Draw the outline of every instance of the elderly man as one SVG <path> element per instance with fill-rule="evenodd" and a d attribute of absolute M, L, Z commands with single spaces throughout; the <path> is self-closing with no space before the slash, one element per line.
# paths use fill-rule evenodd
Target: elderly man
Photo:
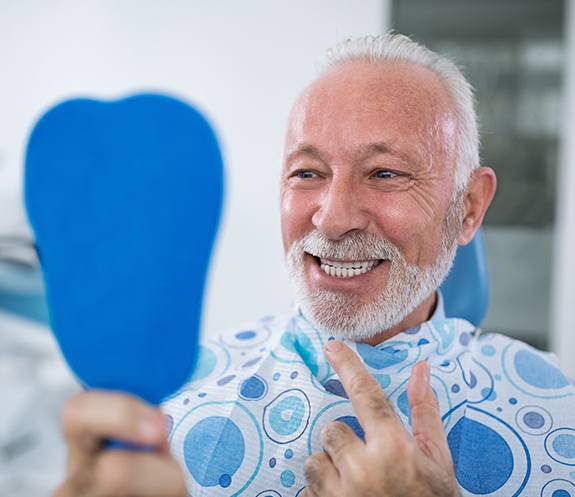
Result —
<path fill-rule="evenodd" d="M 87 391 L 70 401 L 65 412 L 65 429 L 70 451 L 68 475 L 57 496 L 121 495 L 140 496 L 219 495 L 277 496 L 298 495 L 390 496 L 455 495 L 575 495 L 575 390 L 553 363 L 553 358 L 502 336 L 481 336 L 468 321 L 446 318 L 438 288 L 450 268 L 457 246 L 471 241 L 496 190 L 493 170 L 479 166 L 477 128 L 470 87 L 453 63 L 397 34 L 346 42 L 330 53 L 330 66 L 301 94 L 292 111 L 286 139 L 281 184 L 282 233 L 288 269 L 296 290 L 298 306 L 292 318 L 267 317 L 204 343 L 193 379 L 163 405 L 163 414 L 127 396 Z M 105 450 L 102 441 L 111 438 L 151 445 L 154 451 Z"/>

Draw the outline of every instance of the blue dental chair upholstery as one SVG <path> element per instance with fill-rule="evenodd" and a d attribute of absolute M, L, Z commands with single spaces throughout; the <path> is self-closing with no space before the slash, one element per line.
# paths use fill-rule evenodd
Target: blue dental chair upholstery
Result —
<path fill-rule="evenodd" d="M 485 245 L 482 231 L 478 230 L 471 242 L 463 247 L 459 245 L 452 269 L 440 288 L 444 298 L 446 316 L 464 318 L 476 326 L 480 326 L 487 312 L 490 294 L 490 286 Z"/>

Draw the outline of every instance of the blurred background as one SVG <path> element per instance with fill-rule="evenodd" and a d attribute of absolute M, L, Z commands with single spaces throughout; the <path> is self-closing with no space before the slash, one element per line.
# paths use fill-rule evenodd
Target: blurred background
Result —
<path fill-rule="evenodd" d="M 151 91 L 172 94 L 198 107 L 214 125 L 223 150 L 227 177 L 225 210 L 211 268 L 204 307 L 203 334 L 208 335 L 267 314 L 290 313 L 292 298 L 284 268 L 279 223 L 278 188 L 281 148 L 288 111 L 298 92 L 315 77 L 326 49 L 348 36 L 382 33 L 394 28 L 457 60 L 476 89 L 482 133 L 482 161 L 496 170 L 500 187 L 484 226 L 492 285 L 491 307 L 483 327 L 486 332 L 502 332 L 559 355 L 565 373 L 575 378 L 575 335 L 570 331 L 575 321 L 575 204 L 574 99 L 575 89 L 575 11 L 571 0 L 289 0 L 162 0 L 0 0 L 0 296 L 0 497 L 47 496 L 62 477 L 65 454 L 57 420 L 64 399 L 80 388 L 63 362 L 49 330 L 41 277 L 22 201 L 22 181 L 25 145 L 34 123 L 46 110 L 62 100 L 77 97 L 116 99 L 133 93 Z"/>

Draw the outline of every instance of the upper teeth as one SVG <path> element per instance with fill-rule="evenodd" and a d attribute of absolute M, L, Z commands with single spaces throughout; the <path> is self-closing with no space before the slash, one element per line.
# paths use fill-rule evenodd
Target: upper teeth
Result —
<path fill-rule="evenodd" d="M 320 264 L 323 271 L 330 276 L 341 277 L 350 277 L 359 275 L 367 272 L 379 264 L 379 260 L 365 261 L 341 262 L 328 260 L 320 258 Z"/>

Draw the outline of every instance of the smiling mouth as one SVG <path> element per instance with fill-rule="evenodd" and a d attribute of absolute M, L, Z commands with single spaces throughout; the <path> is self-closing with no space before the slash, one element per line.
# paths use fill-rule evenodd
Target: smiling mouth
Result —
<path fill-rule="evenodd" d="M 360 275 L 370 271 L 380 264 L 382 260 L 359 261 L 345 262 L 333 261 L 326 259 L 316 257 L 319 261 L 321 269 L 328 275 L 330 276 L 342 278 L 348 278 Z"/>

